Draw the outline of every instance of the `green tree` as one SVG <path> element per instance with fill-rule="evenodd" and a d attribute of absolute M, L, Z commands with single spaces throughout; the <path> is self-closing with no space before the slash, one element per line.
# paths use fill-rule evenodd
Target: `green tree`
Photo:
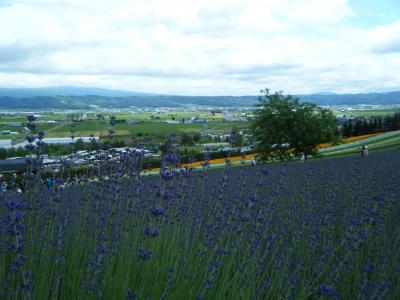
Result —
<path fill-rule="evenodd" d="M 250 127 L 255 138 L 257 151 L 265 157 L 272 156 L 287 157 L 291 151 L 296 155 L 303 153 L 307 155 L 316 153 L 318 144 L 326 142 L 331 142 L 337 138 L 336 134 L 337 124 L 335 117 L 331 111 L 311 103 L 300 103 L 298 98 L 289 95 L 285 96 L 280 92 L 276 92 L 270 95 L 269 88 L 261 91 L 263 95 L 259 97 L 259 101 Z"/>
<path fill-rule="evenodd" d="M 193 137 L 190 135 L 188 135 L 184 133 L 183 135 L 182 133 L 181 140 L 181 144 L 183 145 L 190 146 L 194 144 Z"/>
<path fill-rule="evenodd" d="M 166 140 L 166 141 L 162 143 L 159 147 L 159 149 L 163 155 L 167 154 L 172 147 L 172 144 L 171 140 Z"/>
<path fill-rule="evenodd" d="M 75 150 L 79 151 L 81 150 L 85 150 L 86 146 L 85 143 L 82 138 L 78 138 L 75 143 Z"/>
<path fill-rule="evenodd" d="M 239 147 L 243 145 L 243 137 L 239 130 L 238 131 L 237 127 L 233 127 L 233 129 L 232 129 L 229 141 L 232 146 L 235 147 Z"/>
<path fill-rule="evenodd" d="M 198 133 L 197 133 L 193 135 L 193 140 L 195 143 L 199 143 L 201 139 L 201 135 Z"/>

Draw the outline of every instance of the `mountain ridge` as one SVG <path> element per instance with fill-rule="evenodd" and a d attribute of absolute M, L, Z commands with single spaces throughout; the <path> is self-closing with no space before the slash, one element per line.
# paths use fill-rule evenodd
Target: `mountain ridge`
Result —
<path fill-rule="evenodd" d="M 88 109 L 95 107 L 110 108 L 147 107 L 177 107 L 191 105 L 200 105 L 216 107 L 229 107 L 236 106 L 241 107 L 248 106 L 252 106 L 257 103 L 258 96 L 254 95 L 240 96 L 188 96 L 166 95 L 104 89 L 100 88 L 58 87 L 53 88 L 27 89 L 21 89 L 17 94 L 15 89 L 4 89 L 0 88 L 0 108 L 5 109 Z M 320 105 L 355 105 L 359 104 L 380 105 L 400 105 L 400 91 L 393 92 L 349 94 L 337 94 L 325 92 L 308 95 L 293 95 L 299 98 L 303 102 L 310 102 Z M 66 95 L 73 92 L 78 93 L 75 95 Z M 34 93 L 44 93 L 43 95 L 38 95 Z M 33 94 L 27 93 L 34 90 Z M 49 94 L 45 94 L 46 90 Z"/>
<path fill-rule="evenodd" d="M 107 97 L 119 97 L 142 96 L 155 96 L 156 94 L 151 93 L 131 91 L 112 89 L 93 87 L 67 86 L 57 86 L 53 87 L 24 88 L 0 88 L 0 96 L 18 97 L 32 97 L 55 96 L 72 96 L 95 95 Z"/>

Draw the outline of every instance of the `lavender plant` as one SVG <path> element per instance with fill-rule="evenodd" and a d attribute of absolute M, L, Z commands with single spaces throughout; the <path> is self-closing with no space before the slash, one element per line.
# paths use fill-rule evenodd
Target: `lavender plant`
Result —
<path fill-rule="evenodd" d="M 400 152 L 383 152 L 364 157 L 347 157 L 308 162 L 304 164 L 294 162 L 234 168 L 228 160 L 223 170 L 204 169 L 196 171 L 180 166 L 173 144 L 163 158 L 162 166 L 159 176 L 139 176 L 137 168 L 141 157 L 135 152 L 128 152 L 119 162 L 106 162 L 98 172 L 109 179 L 61 189 L 56 187 L 50 190 L 38 183 L 26 193 L 16 196 L 11 190 L 0 197 L 0 298 L 21 299 L 281 299 L 395 299 L 400 295 L 400 251 L 400 220 L 398 216 L 400 209 Z"/>

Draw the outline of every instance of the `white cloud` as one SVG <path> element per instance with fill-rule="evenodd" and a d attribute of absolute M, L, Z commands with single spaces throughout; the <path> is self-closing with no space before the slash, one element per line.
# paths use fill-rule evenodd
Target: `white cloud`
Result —
<path fill-rule="evenodd" d="M 295 93 L 329 90 L 337 92 L 352 92 L 400 88 L 400 80 L 395 70 L 400 68 L 399 63 L 393 60 L 398 56 L 398 42 L 399 22 L 371 29 L 353 26 L 348 22 L 356 13 L 345 0 L 221 0 L 217 1 L 149 0 L 145 1 L 117 0 L 112 1 L 104 0 L 88 1 L 78 0 L 59 1 L 45 0 L 16 0 L 0 8 L 0 86 L 84 85 L 178 94 L 256 94 L 260 88 L 269 87 Z"/>
<path fill-rule="evenodd" d="M 377 27 L 369 33 L 368 38 L 371 42 L 371 51 L 378 53 L 400 53 L 400 21 L 397 22 Z"/>

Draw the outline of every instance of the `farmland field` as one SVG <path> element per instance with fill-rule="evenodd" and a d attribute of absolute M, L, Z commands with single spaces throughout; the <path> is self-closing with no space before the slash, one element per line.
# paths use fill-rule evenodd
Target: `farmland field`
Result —
<path fill-rule="evenodd" d="M 400 151 L 385 151 L 361 158 L 355 156 L 298 163 L 275 164 L 233 169 L 228 165 L 222 170 L 191 172 L 163 173 L 161 177 L 123 178 L 119 167 L 105 166 L 102 175 L 114 175 L 108 180 L 59 190 L 60 179 L 51 190 L 33 180 L 22 195 L 7 193 L 0 197 L 0 211 L 2 223 L 0 227 L 0 298 L 65 299 L 271 299 L 290 298 L 397 299 L 400 295 L 400 283 L 398 275 L 400 266 L 400 184 Z"/>
<path fill-rule="evenodd" d="M 242 121 L 238 121 L 232 122 L 223 120 L 223 113 L 217 113 L 206 110 L 183 111 L 177 110 L 166 110 L 166 111 L 154 109 L 147 111 L 135 111 L 126 109 L 121 111 L 109 112 L 95 110 L 86 112 L 80 111 L 58 112 L 50 112 L 36 113 L 37 118 L 36 120 L 37 130 L 41 130 L 45 132 L 46 137 L 66 137 L 70 136 L 70 124 L 71 120 L 75 120 L 75 134 L 77 137 L 82 136 L 88 136 L 92 134 L 96 136 L 106 136 L 110 127 L 109 122 L 109 118 L 112 114 L 121 122 L 116 124 L 115 134 L 125 140 L 129 140 L 133 134 L 138 134 L 158 136 L 157 141 L 166 134 L 175 133 L 179 134 L 186 133 L 199 133 L 205 126 L 209 129 L 224 130 L 230 130 L 234 127 L 245 128 L 249 125 Z M 7 130 L 18 132 L 20 134 L 0 134 L 0 139 L 9 139 L 22 140 L 26 137 L 22 132 L 22 124 L 26 123 L 26 117 L 29 113 L 16 112 L 11 113 L 5 113 L 0 115 L 0 131 Z M 209 122 L 204 123 L 191 123 L 187 121 L 193 118 L 204 119 Z M 185 119 L 187 123 L 181 123 L 182 119 Z M 167 123 L 167 121 L 172 121 L 178 123 Z M 101 116 L 100 120 L 97 116 Z"/>
<path fill-rule="evenodd" d="M 359 148 L 363 145 L 367 145 L 370 150 L 374 150 L 379 149 L 400 146 L 400 131 L 392 131 L 356 141 L 343 144 L 323 149 L 319 152 L 325 156 L 336 155 L 340 155 L 348 153 L 354 153 L 359 152 Z"/>
<path fill-rule="evenodd" d="M 66 137 L 70 135 L 70 125 L 67 123 L 74 118 L 78 119 L 82 117 L 82 121 L 75 122 L 75 134 L 77 137 L 82 136 L 88 136 L 92 134 L 96 136 L 107 136 L 109 127 L 108 120 L 111 115 L 115 115 L 117 119 L 124 122 L 116 124 L 115 135 L 120 136 L 124 140 L 129 140 L 133 134 L 138 134 L 158 136 L 154 138 L 158 143 L 163 135 L 171 133 L 198 133 L 206 126 L 211 130 L 230 130 L 234 127 L 243 128 L 248 128 L 248 123 L 245 121 L 247 114 L 251 114 L 251 109 L 244 111 L 231 111 L 232 116 L 241 117 L 241 121 L 223 121 L 224 116 L 222 112 L 212 112 L 208 110 L 201 110 L 187 111 L 176 109 L 172 110 L 160 111 L 155 109 L 147 111 L 136 111 L 127 109 L 113 112 L 97 111 L 95 110 L 86 112 L 74 111 L 66 112 L 38 113 L 37 124 L 37 130 L 41 130 L 45 131 L 46 137 Z M 10 124 L 20 124 L 26 122 L 26 117 L 27 113 L 20 113 L 16 112 L 11 115 L 0 115 L 0 131 L 7 130 L 21 132 L 17 135 L 0 134 L 0 139 L 12 139 L 21 140 L 25 138 L 21 131 L 21 127 L 9 127 Z M 380 109 L 355 109 L 343 111 L 338 110 L 334 112 L 336 115 L 359 116 L 384 116 L 395 113 L 399 109 L 391 108 L 382 108 Z M 205 119 L 209 122 L 203 124 L 199 123 L 188 123 L 184 124 L 180 123 L 174 124 L 165 122 L 173 120 L 177 122 L 181 122 L 183 118 L 188 121 L 193 118 Z M 97 115 L 101 115 L 105 119 L 98 120 Z M 55 121 L 55 124 L 45 123 L 49 121 Z"/>
<path fill-rule="evenodd" d="M 348 116 L 352 116 L 356 117 L 363 116 L 386 116 L 395 113 L 399 111 L 399 109 L 397 108 L 387 109 L 383 108 L 381 109 L 355 109 L 343 111 L 335 111 L 333 112 L 337 115 L 342 115 L 344 114 Z"/>
<path fill-rule="evenodd" d="M 173 133 L 199 133 L 206 125 L 208 129 L 217 130 L 230 130 L 235 126 L 240 128 L 247 127 L 248 123 L 230 122 L 211 122 L 204 124 L 197 124 L 193 123 L 187 124 L 171 124 L 159 122 L 148 122 L 144 123 L 140 123 L 130 125 L 126 124 L 116 124 L 116 125 L 114 130 L 117 136 L 130 134 L 130 135 L 142 133 L 143 134 L 159 134 L 163 135 Z M 98 135 L 107 135 L 110 127 L 106 121 L 91 120 L 80 123 L 76 123 L 75 132 L 77 136 L 87 136 L 91 133 Z M 47 137 L 70 136 L 70 125 L 63 125 L 56 129 L 48 132 Z"/>

